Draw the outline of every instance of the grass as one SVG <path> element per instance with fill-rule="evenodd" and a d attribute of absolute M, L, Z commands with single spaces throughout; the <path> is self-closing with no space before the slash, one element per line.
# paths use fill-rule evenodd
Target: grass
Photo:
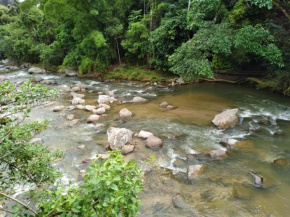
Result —
<path fill-rule="evenodd" d="M 128 66 L 119 66 L 109 71 L 104 75 L 105 80 L 106 79 L 129 80 L 132 81 L 141 81 L 145 82 L 149 81 L 154 82 L 165 82 L 169 80 L 169 79 L 173 77 L 172 75 L 155 70 L 152 70 L 140 67 Z"/>

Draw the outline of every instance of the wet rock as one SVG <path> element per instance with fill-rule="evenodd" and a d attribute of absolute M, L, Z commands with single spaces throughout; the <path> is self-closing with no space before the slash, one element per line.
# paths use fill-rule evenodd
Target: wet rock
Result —
<path fill-rule="evenodd" d="M 234 149 L 235 145 L 239 142 L 239 140 L 233 139 L 225 139 L 220 142 L 220 143 L 225 147 L 230 150 L 233 149 Z"/>
<path fill-rule="evenodd" d="M 85 103 L 85 100 L 77 97 L 73 99 L 72 102 L 73 105 L 81 104 Z"/>
<path fill-rule="evenodd" d="M 229 109 L 215 116 L 215 117 L 212 122 L 220 129 L 227 129 L 235 126 L 238 122 L 238 117 L 239 109 Z"/>
<path fill-rule="evenodd" d="M 139 138 L 148 139 L 148 137 L 152 136 L 153 134 L 150 132 L 145 131 L 141 130 L 138 135 Z"/>
<path fill-rule="evenodd" d="M 274 165 L 281 166 L 289 166 L 290 164 L 290 160 L 288 159 L 283 158 L 280 158 L 276 159 L 273 161 Z"/>
<path fill-rule="evenodd" d="M 261 176 L 253 172 L 249 172 L 248 174 L 252 179 L 254 183 L 254 186 L 258 187 L 262 187 L 263 185 L 264 178 Z"/>
<path fill-rule="evenodd" d="M 82 89 L 78 86 L 76 86 L 71 89 L 73 92 L 80 92 L 81 90 Z"/>
<path fill-rule="evenodd" d="M 86 96 L 83 94 L 79 94 L 74 92 L 70 92 L 70 96 L 73 98 L 80 98 L 82 99 Z"/>
<path fill-rule="evenodd" d="M 112 103 L 118 100 L 113 97 L 106 95 L 99 95 L 98 102 L 100 104 L 107 104 Z"/>
<path fill-rule="evenodd" d="M 159 105 L 159 106 L 163 108 L 166 108 L 169 104 L 166 102 L 164 102 Z"/>
<path fill-rule="evenodd" d="M 87 120 L 87 123 L 93 123 L 97 122 L 100 118 L 100 116 L 98 115 L 90 115 Z"/>
<path fill-rule="evenodd" d="M 108 95 L 111 97 L 114 97 L 115 99 L 115 95 L 113 91 L 108 91 Z"/>
<path fill-rule="evenodd" d="M 31 67 L 31 63 L 24 63 L 22 64 L 21 64 L 20 68 L 22 69 L 26 69 Z"/>
<path fill-rule="evenodd" d="M 143 103 L 148 101 L 148 100 L 141 97 L 134 97 L 132 101 L 134 103 Z"/>
<path fill-rule="evenodd" d="M 219 150 L 214 150 L 210 152 L 210 155 L 213 160 L 219 160 L 223 159 L 226 155 L 226 151 L 221 149 Z"/>
<path fill-rule="evenodd" d="M 176 108 L 175 106 L 169 105 L 165 108 L 168 110 L 172 110 Z"/>
<path fill-rule="evenodd" d="M 84 151 L 86 147 L 85 145 L 81 145 L 77 147 L 79 150 Z"/>
<path fill-rule="evenodd" d="M 122 108 L 124 109 L 120 110 L 119 115 L 120 118 L 128 118 L 132 117 L 132 112 L 127 109 L 128 108 Z"/>
<path fill-rule="evenodd" d="M 93 111 L 94 114 L 102 115 L 103 114 L 107 111 L 106 110 L 104 107 L 100 107 L 102 108 L 99 108 Z"/>
<path fill-rule="evenodd" d="M 101 130 L 106 126 L 103 124 L 96 124 L 94 127 L 95 130 Z"/>
<path fill-rule="evenodd" d="M 126 155 L 132 152 L 133 152 L 135 147 L 133 145 L 127 144 L 129 145 L 124 145 L 121 150 L 122 154 Z"/>
<path fill-rule="evenodd" d="M 186 209 L 190 208 L 190 205 L 186 202 L 184 197 L 179 194 L 178 194 L 174 196 L 172 200 L 172 202 L 174 206 L 175 207 L 181 209 Z"/>
<path fill-rule="evenodd" d="M 110 110 L 111 107 L 109 105 L 105 104 L 99 104 L 99 108 L 105 108 L 106 110 Z"/>
<path fill-rule="evenodd" d="M 156 82 L 154 82 L 153 85 L 156 86 L 159 84 Z"/>
<path fill-rule="evenodd" d="M 57 81 L 56 80 L 52 80 L 46 79 L 47 80 L 43 80 L 42 83 L 46 85 L 56 85 L 57 83 Z"/>
<path fill-rule="evenodd" d="M 28 71 L 29 74 L 41 74 L 45 73 L 45 70 L 38 67 L 31 67 Z"/>
<path fill-rule="evenodd" d="M 252 195 L 251 191 L 252 190 L 242 184 L 237 182 L 234 182 L 232 186 L 232 196 L 237 199 L 250 199 Z"/>
<path fill-rule="evenodd" d="M 204 166 L 200 164 L 196 164 L 198 165 L 192 165 L 188 166 L 187 172 L 188 178 L 189 179 L 194 179 L 192 178 L 197 177 L 201 175 L 202 175 L 204 168 Z"/>
<path fill-rule="evenodd" d="M 31 140 L 30 143 L 33 144 L 42 144 L 43 143 L 43 139 L 41 138 L 35 138 Z"/>
<path fill-rule="evenodd" d="M 185 84 L 185 82 L 183 78 L 181 77 L 179 77 L 176 81 L 176 83 L 182 85 L 180 84 Z"/>
<path fill-rule="evenodd" d="M 93 111 L 96 107 L 97 106 L 87 105 L 83 107 L 83 110 L 88 111 Z"/>
<path fill-rule="evenodd" d="M 106 154 L 98 154 L 97 157 L 103 160 L 107 160 L 108 159 L 108 155 Z"/>
<path fill-rule="evenodd" d="M 148 137 L 146 141 L 146 146 L 149 148 L 157 148 L 162 147 L 163 143 L 161 139 L 152 135 Z"/>
<path fill-rule="evenodd" d="M 66 107 L 64 106 L 57 106 L 53 108 L 53 112 L 57 112 L 61 111 Z"/>
<path fill-rule="evenodd" d="M 80 110 L 83 110 L 84 108 L 84 106 L 82 105 L 77 105 L 76 108 Z"/>
<path fill-rule="evenodd" d="M 66 69 L 65 72 L 66 76 L 72 77 L 73 76 L 77 76 L 78 75 L 78 71 L 70 68 Z"/>
<path fill-rule="evenodd" d="M 76 125 L 79 121 L 79 119 L 76 119 L 72 120 L 69 124 L 70 127 L 72 127 Z"/>
<path fill-rule="evenodd" d="M 30 80 L 34 83 L 38 83 L 42 81 L 43 80 L 41 76 L 35 76 Z"/>
<path fill-rule="evenodd" d="M 144 92 L 149 92 L 153 90 L 153 87 L 147 87 L 147 88 L 142 91 Z"/>
<path fill-rule="evenodd" d="M 267 120 L 260 120 L 260 124 L 265 125 L 269 125 L 269 121 Z"/>
<path fill-rule="evenodd" d="M 74 114 L 69 114 L 66 116 L 67 120 L 71 120 L 70 121 L 74 119 L 75 115 L 74 117 Z"/>
<path fill-rule="evenodd" d="M 110 145 L 110 149 L 114 150 L 117 149 L 122 149 L 123 146 L 132 141 L 133 132 L 131 130 L 124 128 L 118 128 L 110 127 L 107 132 L 109 145 Z"/>
<path fill-rule="evenodd" d="M 184 168 L 186 163 L 183 159 L 178 158 L 174 161 L 173 165 L 174 167 L 183 168 Z"/>
<path fill-rule="evenodd" d="M 76 107 L 72 105 L 68 106 L 67 105 L 67 110 L 70 111 L 74 110 Z"/>

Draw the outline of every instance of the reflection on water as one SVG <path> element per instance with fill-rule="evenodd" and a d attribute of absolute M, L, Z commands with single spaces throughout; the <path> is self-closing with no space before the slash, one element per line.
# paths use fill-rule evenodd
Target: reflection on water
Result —
<path fill-rule="evenodd" d="M 144 160 L 154 154 L 161 169 L 147 170 L 144 180 L 145 190 L 139 195 L 143 205 L 140 210 L 140 216 L 273 216 L 289 216 L 290 208 L 290 169 L 289 164 L 276 165 L 272 162 L 276 159 L 290 159 L 290 99 L 278 95 L 241 86 L 224 84 L 211 84 L 207 83 L 181 86 L 173 90 L 169 88 L 156 88 L 149 92 L 143 92 L 144 85 L 124 82 L 100 82 L 88 80 L 44 75 L 42 79 L 55 79 L 58 83 L 58 88 L 65 89 L 73 83 L 79 83 L 85 86 L 94 93 L 86 93 L 86 104 L 97 105 L 97 92 L 104 92 L 113 91 L 117 99 L 126 103 L 121 104 L 115 103 L 107 113 L 108 117 L 99 120 L 107 126 L 124 127 L 136 132 L 143 130 L 152 132 L 163 140 L 164 144 L 160 150 L 150 150 L 145 147 L 143 141 L 134 138 L 135 152 L 125 157 L 127 160 L 134 159 L 142 166 Z M 55 113 L 51 111 L 54 105 L 70 105 L 70 98 L 65 94 L 52 106 L 35 108 L 31 115 L 30 120 L 38 120 L 47 119 L 51 122 L 49 129 L 40 134 L 47 145 L 55 149 L 60 149 L 66 152 L 65 158 L 55 164 L 68 178 L 78 180 L 79 171 L 86 168 L 89 164 L 90 159 L 95 157 L 99 153 L 104 153 L 107 142 L 106 130 L 96 131 L 92 125 L 86 123 L 89 112 L 77 110 Z M 212 125 L 211 121 L 215 115 L 228 108 L 237 108 L 241 110 L 239 124 L 234 128 L 225 131 L 219 130 Z M 225 160 L 213 161 L 207 154 L 212 150 L 225 148 L 220 145 L 221 140 L 229 138 L 237 139 L 241 141 L 234 149 L 229 151 Z M 203 164 L 205 167 L 203 175 L 187 181 L 187 167 L 193 164 Z M 265 184 L 263 188 L 257 188 L 253 186 L 251 178 L 247 175 L 251 170 L 265 177 Z M 118 111 L 125 107 L 133 112 L 134 117 L 126 122 L 118 121 Z M 65 115 L 70 113 L 74 114 L 80 120 L 79 124 L 69 128 Z M 7 76 L 13 81 L 18 82 L 31 77 L 24 72 Z M 130 102 L 134 96 L 140 96 L 149 100 L 147 104 L 131 104 Z M 173 110 L 164 110 L 158 106 L 163 100 L 178 108 Z M 79 145 L 86 145 L 85 151 L 77 149 Z M 188 154 L 195 154 L 193 159 L 187 160 Z"/>

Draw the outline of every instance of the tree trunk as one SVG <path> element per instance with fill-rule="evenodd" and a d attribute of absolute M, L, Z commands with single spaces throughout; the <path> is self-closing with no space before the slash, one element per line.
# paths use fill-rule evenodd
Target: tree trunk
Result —
<path fill-rule="evenodd" d="M 191 0 L 189 0 L 188 3 L 188 12 L 190 10 L 191 2 Z"/>
<path fill-rule="evenodd" d="M 121 65 L 122 64 L 120 54 L 118 42 L 117 37 L 116 39 L 117 53 L 118 53 L 119 65 Z"/>
<path fill-rule="evenodd" d="M 272 1 L 274 5 L 276 5 L 279 10 L 281 10 L 288 19 L 290 22 L 290 15 L 288 11 L 286 11 L 288 10 L 282 7 L 284 6 L 280 6 L 282 5 L 276 0 L 274 0 Z"/>

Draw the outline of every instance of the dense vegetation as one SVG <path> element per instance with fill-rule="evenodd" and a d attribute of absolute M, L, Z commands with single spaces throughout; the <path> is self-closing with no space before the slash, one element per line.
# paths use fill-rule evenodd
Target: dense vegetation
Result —
<path fill-rule="evenodd" d="M 290 21 L 289 2 L 282 0 L 230 0 L 164 0 L 137 0 L 88 0 L 84 1 L 70 0 L 27 0 L 19 4 L 0 11 L 0 57 L 12 59 L 19 63 L 23 62 L 40 63 L 46 68 L 53 69 L 60 65 L 78 68 L 80 73 L 103 72 L 111 65 L 125 63 L 145 65 L 150 68 L 166 72 L 170 71 L 183 77 L 188 80 L 193 80 L 200 77 L 213 77 L 213 72 L 217 70 L 236 71 L 242 70 L 261 71 L 267 72 L 268 78 L 275 78 L 276 86 L 281 87 L 280 81 L 285 81 L 283 91 L 289 92 L 289 42 L 290 37 L 289 30 Z"/>

